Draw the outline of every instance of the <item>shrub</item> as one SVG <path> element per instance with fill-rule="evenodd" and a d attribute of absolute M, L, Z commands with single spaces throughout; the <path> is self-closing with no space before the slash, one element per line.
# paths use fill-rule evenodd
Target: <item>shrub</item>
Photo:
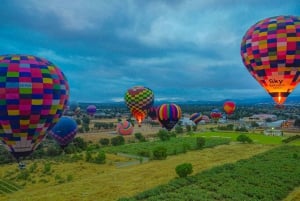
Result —
<path fill-rule="evenodd" d="M 101 145 L 105 146 L 109 145 L 109 139 L 107 138 L 101 138 L 99 141 Z"/>
<path fill-rule="evenodd" d="M 93 158 L 92 157 L 92 153 L 90 151 L 86 151 L 85 160 L 88 162 L 92 162 Z"/>
<path fill-rule="evenodd" d="M 141 142 L 145 142 L 146 141 L 144 136 L 140 133 L 135 133 L 134 135 L 136 139 L 137 139 Z"/>
<path fill-rule="evenodd" d="M 161 146 L 157 147 L 153 150 L 153 159 L 159 160 L 163 160 L 166 159 L 167 155 L 167 149 L 165 147 Z"/>
<path fill-rule="evenodd" d="M 150 151 L 148 150 L 140 150 L 138 153 L 139 156 L 148 157 L 152 156 L 151 155 Z"/>
<path fill-rule="evenodd" d="M 237 141 L 244 143 L 252 143 L 253 141 L 253 140 L 244 134 L 242 134 L 237 137 Z"/>
<path fill-rule="evenodd" d="M 104 164 L 106 159 L 106 156 L 104 151 L 99 151 L 97 155 L 94 160 L 95 163 L 100 164 Z"/>
<path fill-rule="evenodd" d="M 111 138 L 111 144 L 114 146 L 122 145 L 125 144 L 125 140 L 123 136 L 118 136 Z"/>
<path fill-rule="evenodd" d="M 43 173 L 50 173 L 51 171 L 51 163 L 45 163 L 44 166 Z"/>
<path fill-rule="evenodd" d="M 176 127 L 175 125 L 175 131 L 178 135 L 179 134 L 183 133 L 183 128 L 181 126 L 177 125 Z"/>
<path fill-rule="evenodd" d="M 300 139 L 300 135 L 294 135 L 296 136 L 292 136 L 282 140 L 283 143 L 288 143 L 295 140 Z"/>
<path fill-rule="evenodd" d="M 158 138 L 159 137 L 161 141 L 166 141 L 170 139 L 169 132 L 166 130 L 160 129 L 158 133 L 157 134 Z"/>
<path fill-rule="evenodd" d="M 66 147 L 64 148 L 64 152 L 67 154 L 72 154 L 77 152 L 77 150 L 74 144 L 70 143 L 72 144 L 70 144 Z"/>
<path fill-rule="evenodd" d="M 205 143 L 205 138 L 203 137 L 197 137 L 196 140 L 196 145 L 198 149 L 200 149 L 204 147 Z"/>
<path fill-rule="evenodd" d="M 186 125 L 186 131 L 189 132 L 190 132 L 192 128 L 191 125 Z"/>
<path fill-rule="evenodd" d="M 57 145 L 54 145 L 50 146 L 47 148 L 46 155 L 49 156 L 57 156 L 61 154 L 62 153 L 62 149 Z"/>
<path fill-rule="evenodd" d="M 197 129 L 197 125 L 193 125 L 192 128 L 193 131 L 196 131 Z"/>
<path fill-rule="evenodd" d="M 75 146 L 75 147 L 80 149 L 81 150 L 85 150 L 87 148 L 87 144 L 84 140 L 84 139 L 80 137 L 76 137 L 75 139 L 74 137 L 73 143 Z"/>
<path fill-rule="evenodd" d="M 177 166 L 176 166 L 175 170 L 178 176 L 181 177 L 187 177 L 187 175 L 191 174 L 193 172 L 193 168 L 191 163 L 184 163 L 182 164 L 181 164 Z"/>

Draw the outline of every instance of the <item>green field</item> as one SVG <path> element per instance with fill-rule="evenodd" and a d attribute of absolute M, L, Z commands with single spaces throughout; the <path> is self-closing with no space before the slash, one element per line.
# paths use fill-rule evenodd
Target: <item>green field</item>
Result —
<path fill-rule="evenodd" d="M 208 138 L 220 137 L 227 138 L 233 141 L 236 141 L 236 139 L 240 134 L 244 134 L 250 137 L 254 142 L 254 143 L 267 144 L 274 144 L 272 145 L 282 144 L 282 140 L 287 137 L 275 136 L 268 136 L 261 134 L 244 133 L 234 132 L 221 132 L 215 131 L 217 132 L 206 132 L 193 134 L 193 136 L 198 137 L 202 136 L 203 137 L 210 137 Z"/>
<path fill-rule="evenodd" d="M 255 142 L 251 144 L 244 144 L 236 141 L 236 137 L 241 133 L 225 132 L 207 132 L 174 138 L 169 141 L 157 141 L 127 144 L 120 146 L 111 146 L 100 148 L 107 153 L 106 164 L 97 164 L 85 162 L 84 157 L 76 162 L 68 160 L 68 155 L 59 158 L 37 159 L 33 161 L 26 161 L 27 166 L 26 171 L 17 169 L 17 164 L 6 165 L 0 166 L 0 179 L 6 182 L 1 188 L 7 188 L 8 184 L 16 187 L 7 192 L 0 193 L 0 200 L 45 201 L 49 200 L 64 201 L 99 200 L 106 201 L 117 200 L 123 197 L 134 200 L 141 196 L 152 194 L 157 194 L 157 189 L 164 188 L 170 188 L 166 184 L 174 182 L 179 182 L 177 186 L 179 197 L 181 187 L 188 186 L 183 192 L 193 196 L 198 196 L 192 189 L 200 182 L 202 186 L 209 186 L 214 189 L 213 194 L 204 188 L 199 191 L 209 200 L 211 195 L 217 199 L 228 196 L 226 192 L 231 195 L 231 189 L 240 187 L 254 189 L 251 193 L 260 192 L 255 181 L 247 181 L 254 172 L 262 176 L 255 179 L 261 182 L 267 181 L 273 184 L 277 181 L 280 188 L 274 188 L 281 191 L 279 200 L 289 196 L 288 201 L 297 199 L 300 193 L 298 189 L 292 192 L 293 188 L 300 185 L 291 180 L 298 180 L 299 166 L 299 146 L 283 146 L 281 142 L 282 137 L 267 136 L 254 134 L 246 134 Z M 136 155 L 147 152 L 151 152 L 157 145 L 166 147 L 169 155 L 166 160 L 151 160 L 147 163 L 139 164 L 120 168 L 114 163 L 130 161 L 128 158 L 120 157 L 116 153 L 126 153 Z M 192 164 L 194 172 L 191 181 L 183 179 L 176 180 L 175 166 L 185 162 Z M 205 137 L 206 145 L 201 149 L 196 149 L 196 137 Z M 271 149 L 276 150 L 277 158 L 268 153 L 260 155 Z M 286 184 L 290 182 L 291 186 L 286 186 L 278 181 L 279 176 Z M 248 184 L 253 183 L 254 187 L 244 186 L 244 181 Z M 254 193 L 252 198 L 265 198 Z M 265 185 L 270 189 L 267 191 L 274 192 L 270 185 Z M 230 170 L 238 171 L 235 176 Z M 288 144 L 298 144 L 297 140 Z M 248 158 L 260 154 L 257 158 Z M 284 178 L 278 171 L 284 172 Z M 263 195 L 267 190 L 262 188 Z M 149 200 L 156 200 L 156 197 L 152 199 L 150 195 Z M 212 176 L 217 180 L 209 180 Z M 169 192 L 161 191 L 162 195 Z M 85 151 L 81 154 L 85 157 Z M 278 165 L 282 161 L 283 166 Z"/>
<path fill-rule="evenodd" d="M 164 200 L 180 201 L 187 200 L 191 200 L 195 201 L 199 200 L 234 200 L 238 201 L 243 200 L 247 200 L 251 201 L 256 200 L 269 201 L 282 200 L 288 195 L 290 191 L 300 185 L 300 146 L 282 146 L 253 157 L 249 159 L 241 160 L 236 163 L 222 165 L 186 178 L 179 178 L 171 181 L 165 185 L 159 186 L 148 191 L 140 193 L 132 198 L 125 199 L 120 199 L 120 201 L 149 200 L 149 201 Z"/>

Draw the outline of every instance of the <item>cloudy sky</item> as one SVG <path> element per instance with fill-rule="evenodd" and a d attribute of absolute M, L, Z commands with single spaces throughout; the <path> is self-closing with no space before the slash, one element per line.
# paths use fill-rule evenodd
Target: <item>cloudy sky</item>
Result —
<path fill-rule="evenodd" d="M 178 101 L 183 100 L 211 100 L 234 99 L 253 97 L 265 97 L 269 96 L 250 75 L 244 66 L 240 54 L 240 44 L 243 36 L 249 27 L 258 21 L 265 18 L 280 15 L 300 15 L 300 0 L 169 0 L 74 0 L 1 0 L 0 9 L 0 54 L 30 54 L 48 59 L 59 67 L 67 76 L 70 87 L 70 99 L 75 101 L 94 102 L 122 101 L 127 89 L 137 85 L 147 86 L 153 90 L 156 100 Z M 300 95 L 300 90 L 298 86 L 292 95 Z"/>

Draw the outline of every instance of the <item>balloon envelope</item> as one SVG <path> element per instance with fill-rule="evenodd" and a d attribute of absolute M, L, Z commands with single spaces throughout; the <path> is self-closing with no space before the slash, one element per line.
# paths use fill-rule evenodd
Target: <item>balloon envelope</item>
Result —
<path fill-rule="evenodd" d="M 271 96 L 276 103 L 283 104 L 288 96 L 294 89 L 300 81 L 300 17 L 292 16 L 278 16 L 276 17 L 272 17 L 262 20 L 251 26 L 242 39 L 241 48 L 241 54 L 243 62 L 247 69 L 251 74 L 259 83 Z"/>
<path fill-rule="evenodd" d="M 140 127 L 141 123 L 147 115 L 147 110 L 153 105 L 154 99 L 154 95 L 151 89 L 148 88 L 143 86 L 136 86 L 127 90 L 124 97 L 125 101 L 125 102 L 131 113 L 139 123 Z"/>
<path fill-rule="evenodd" d="M 180 119 L 182 114 L 181 109 L 178 105 L 174 104 L 161 104 L 163 105 L 159 106 L 157 114 L 158 114 L 158 119 L 161 124 L 168 130 L 170 131 L 176 124 Z"/>
<path fill-rule="evenodd" d="M 122 121 L 117 124 L 117 133 L 121 135 L 131 135 L 133 132 L 134 127 L 133 126 L 129 121 L 125 120 Z"/>
<path fill-rule="evenodd" d="M 96 113 L 96 109 L 97 109 L 95 105 L 89 105 L 86 110 L 87 114 L 90 114 L 88 115 L 92 116 Z"/>
<path fill-rule="evenodd" d="M 61 117 L 57 124 L 51 129 L 50 134 L 62 148 L 66 146 L 72 141 L 76 134 L 77 130 L 77 124 L 75 120 L 73 118 L 64 116 L 62 117 Z"/>
<path fill-rule="evenodd" d="M 5 146 L 14 156 L 17 160 L 22 156 L 26 156 L 33 152 L 44 138 L 47 131 L 51 129 L 60 118 L 67 104 L 69 93 L 69 86 L 66 78 L 60 69 L 51 62 L 41 58 L 29 55 L 2 55 L 0 58 L 0 138 Z"/>
<path fill-rule="evenodd" d="M 222 113 L 217 109 L 213 109 L 210 115 L 211 117 L 214 121 L 218 121 L 222 116 Z"/>
<path fill-rule="evenodd" d="M 202 114 L 200 113 L 194 113 L 190 116 L 190 120 L 194 122 L 196 124 L 198 124 L 202 119 Z"/>
<path fill-rule="evenodd" d="M 148 115 L 152 120 L 156 120 L 157 118 L 157 107 L 153 106 L 151 106 L 148 110 Z"/>
<path fill-rule="evenodd" d="M 231 101 L 228 101 L 224 102 L 223 106 L 224 112 L 225 110 L 226 114 L 230 115 L 233 114 L 236 108 L 236 106 L 235 102 Z"/>

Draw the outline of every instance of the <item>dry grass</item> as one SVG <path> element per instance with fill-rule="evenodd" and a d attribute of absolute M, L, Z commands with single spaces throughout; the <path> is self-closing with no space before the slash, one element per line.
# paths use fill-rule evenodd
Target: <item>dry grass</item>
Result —
<path fill-rule="evenodd" d="M 295 191 L 293 191 L 288 195 L 289 196 L 282 201 L 299 201 L 300 199 L 300 187 L 297 188 L 293 190 Z"/>
<path fill-rule="evenodd" d="M 126 197 L 131 196 L 137 193 L 161 184 L 166 183 L 170 180 L 176 177 L 175 168 L 178 164 L 185 162 L 189 162 L 193 164 L 194 173 L 219 165 L 226 163 L 231 163 L 241 159 L 247 158 L 270 149 L 272 146 L 254 144 L 250 145 L 240 144 L 233 144 L 231 145 L 224 145 L 213 148 L 190 152 L 175 156 L 171 156 L 162 161 L 152 161 L 148 163 L 124 168 L 117 168 L 110 163 L 103 165 L 99 165 L 82 162 L 72 163 L 61 163 L 53 165 L 53 170 L 57 173 L 64 175 L 73 174 L 73 181 L 61 184 L 50 183 L 44 184 L 40 183 L 34 184 L 29 184 L 23 189 L 15 193 L 6 195 L 0 199 L 1 200 L 7 200 L 11 201 L 15 200 L 30 201 L 41 200 L 45 201 L 49 200 L 62 201 L 70 200 L 74 201 L 95 200 L 99 200 L 103 201 L 108 200 L 116 200 L 121 197 Z M 16 167 L 16 165 L 1 167 L 0 174 L 6 169 Z"/>

